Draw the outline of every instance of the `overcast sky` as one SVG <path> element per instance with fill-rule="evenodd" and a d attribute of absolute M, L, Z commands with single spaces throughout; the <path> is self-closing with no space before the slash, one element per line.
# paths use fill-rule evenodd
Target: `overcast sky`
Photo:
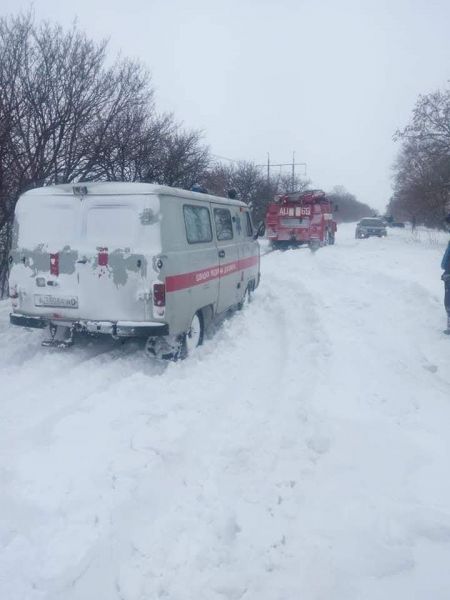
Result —
<path fill-rule="evenodd" d="M 391 186 L 391 165 L 399 146 L 392 141 L 393 132 L 408 121 L 417 96 L 446 86 L 450 76 L 450 0 L 323 0 L 188 0 L 34 0 L 36 19 L 49 19 L 68 25 L 77 17 L 80 28 L 96 39 L 110 38 L 110 51 L 139 59 L 151 70 L 159 111 L 171 111 L 189 127 L 203 130 L 206 142 L 215 155 L 266 163 L 268 151 L 272 162 L 290 162 L 294 150 L 298 162 L 307 162 L 307 172 L 314 186 L 329 190 L 335 185 L 343 185 L 362 201 L 382 210 L 389 198 Z M 30 1 L 0 0 L 0 14 L 13 14 L 30 6 Z"/>

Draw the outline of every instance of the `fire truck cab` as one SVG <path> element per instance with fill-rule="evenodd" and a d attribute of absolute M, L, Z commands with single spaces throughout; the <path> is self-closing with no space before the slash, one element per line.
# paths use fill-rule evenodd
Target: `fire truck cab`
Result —
<path fill-rule="evenodd" d="M 324 245 L 334 244 L 337 227 L 336 222 L 333 218 L 333 210 L 332 203 L 322 190 L 309 190 L 301 192 L 292 192 L 276 196 L 273 202 L 268 205 L 266 216 L 266 234 L 273 248 L 296 247 L 302 245 L 308 245 L 312 251 Z"/>

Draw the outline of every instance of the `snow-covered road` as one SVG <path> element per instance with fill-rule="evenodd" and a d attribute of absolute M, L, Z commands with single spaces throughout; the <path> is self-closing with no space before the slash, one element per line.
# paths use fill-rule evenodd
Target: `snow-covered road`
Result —
<path fill-rule="evenodd" d="M 107 342 L 82 345 L 63 352 L 40 348 L 42 333 L 8 326 L 8 302 L 0 302 L 0 598 L 7 600 L 369 600 L 403 599 L 446 600 L 450 597 L 450 339 L 442 334 L 444 315 L 439 265 L 446 237 L 424 232 L 391 231 L 387 239 L 354 240 L 354 226 L 341 226 L 336 245 L 312 254 L 307 250 L 268 253 L 263 259 L 262 281 L 251 305 L 227 320 L 196 354 L 181 362 L 162 366 L 145 358 L 135 343 L 119 346 Z"/>

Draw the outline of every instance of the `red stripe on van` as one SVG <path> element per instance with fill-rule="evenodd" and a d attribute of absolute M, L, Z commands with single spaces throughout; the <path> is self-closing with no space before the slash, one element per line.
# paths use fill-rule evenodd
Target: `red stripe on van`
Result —
<path fill-rule="evenodd" d="M 227 275 L 231 273 L 251 267 L 259 263 L 259 256 L 246 257 L 247 258 L 225 264 L 220 266 L 218 265 L 204 269 L 192 272 L 176 275 L 168 276 L 165 281 L 166 287 L 166 292 L 172 292 L 196 286 L 201 284 Z"/>
<path fill-rule="evenodd" d="M 259 256 L 257 255 L 255 256 L 247 257 L 247 258 L 239 260 L 239 269 L 241 270 L 252 267 L 253 266 L 258 264 L 259 262 Z"/>

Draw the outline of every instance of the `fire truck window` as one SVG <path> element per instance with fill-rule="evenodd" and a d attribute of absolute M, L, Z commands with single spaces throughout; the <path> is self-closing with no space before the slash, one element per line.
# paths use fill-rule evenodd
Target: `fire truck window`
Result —
<path fill-rule="evenodd" d="M 184 205 L 183 208 L 187 239 L 188 243 L 203 243 L 212 241 L 212 232 L 209 208 L 189 205 Z"/>
<path fill-rule="evenodd" d="M 245 213 L 246 217 L 246 234 L 248 237 L 253 236 L 253 227 L 250 215 L 248 212 Z"/>
<path fill-rule="evenodd" d="M 225 209 L 214 208 L 214 217 L 217 239 L 218 241 L 222 241 L 229 240 L 233 239 L 233 234 L 231 214 L 229 210 Z"/>

